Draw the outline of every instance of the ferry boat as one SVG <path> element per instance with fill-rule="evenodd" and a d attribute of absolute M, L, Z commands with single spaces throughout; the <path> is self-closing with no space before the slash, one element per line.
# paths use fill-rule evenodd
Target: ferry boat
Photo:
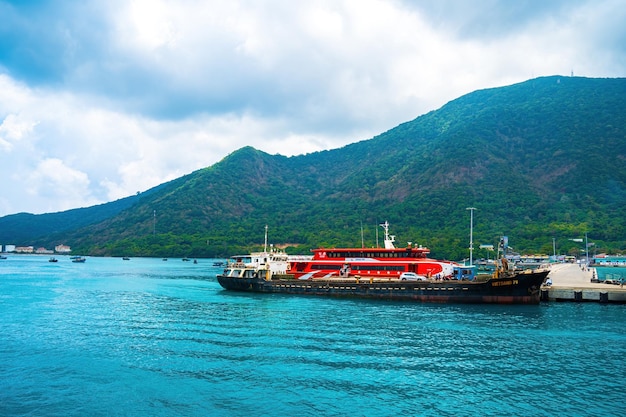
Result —
<path fill-rule="evenodd" d="M 273 274 L 271 267 L 271 263 L 259 268 L 254 261 L 255 257 L 251 255 L 249 264 L 241 263 L 229 264 L 222 274 L 217 275 L 218 282 L 225 290 L 265 293 L 282 293 L 289 294 L 364 298 L 403 301 L 471 303 L 520 304 L 538 304 L 540 300 L 540 289 L 549 273 L 549 269 L 537 270 L 527 270 L 520 272 L 502 271 L 484 280 L 445 279 L 430 279 L 406 281 L 398 279 L 382 279 L 371 277 L 367 279 L 354 275 L 345 277 L 312 279 L 297 279 L 291 274 Z"/>
<path fill-rule="evenodd" d="M 405 250 L 404 256 L 390 256 L 391 260 L 380 261 L 371 255 L 365 259 L 347 256 L 339 256 L 331 263 L 325 263 L 326 267 L 314 269 L 312 265 L 322 265 L 319 259 L 320 250 L 315 250 L 311 261 L 301 260 L 302 266 L 293 265 L 289 256 L 283 252 L 273 251 L 267 252 L 266 247 L 263 252 L 231 257 L 222 273 L 217 275 L 218 282 L 225 290 L 266 293 L 284 293 L 288 294 L 366 298 L 405 301 L 472 303 L 525 304 L 539 304 L 541 286 L 549 273 L 549 269 L 539 269 L 518 271 L 504 258 L 498 261 L 498 267 L 493 275 L 477 279 L 473 268 L 450 262 L 432 260 L 425 257 L 426 251 Z M 401 280 L 401 269 L 375 269 L 371 266 L 401 266 L 421 278 L 413 280 Z M 400 253 L 394 248 L 386 247 L 389 254 Z M 340 254 L 352 251 L 344 249 L 333 249 Z M 393 242 L 393 236 L 386 235 L 386 240 Z M 427 271 L 431 273 L 424 274 L 417 271 Z M 410 256 L 414 253 L 421 256 Z"/>
<path fill-rule="evenodd" d="M 287 273 L 289 265 L 288 255 L 283 252 L 274 251 L 268 252 L 264 250 L 263 252 L 256 252 L 246 255 L 237 255 L 233 256 L 228 259 L 223 274 L 220 276 L 239 278 L 251 278 L 272 279 L 283 278 L 294 279 L 294 276 Z"/>
<path fill-rule="evenodd" d="M 428 258 L 429 249 L 420 245 L 413 245 L 409 242 L 405 248 L 395 248 L 395 236 L 389 234 L 389 224 L 386 220 L 381 226 L 384 231 L 384 248 L 320 248 L 312 250 L 313 256 L 309 259 L 293 259 L 288 272 L 299 279 L 339 277 L 346 277 L 352 275 L 358 275 L 362 277 L 369 277 L 393 279 L 399 278 L 401 274 L 408 272 L 435 278 L 451 278 L 455 273 L 455 267 L 459 267 L 458 263 Z"/>
<path fill-rule="evenodd" d="M 235 278 L 258 278 L 267 279 L 283 277 L 293 279 L 294 275 L 288 275 L 288 270 L 290 266 L 289 257 L 285 252 L 276 250 L 270 246 L 270 251 L 267 250 L 267 233 L 268 225 L 265 228 L 265 237 L 264 250 L 261 252 L 255 252 L 245 255 L 238 255 L 232 256 L 228 259 L 223 273 L 221 276 Z"/>

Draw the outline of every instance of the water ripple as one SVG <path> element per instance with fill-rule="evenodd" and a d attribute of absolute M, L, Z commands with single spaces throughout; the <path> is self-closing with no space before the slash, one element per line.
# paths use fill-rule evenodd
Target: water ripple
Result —
<path fill-rule="evenodd" d="M 210 270 L 146 260 L 122 261 L 89 259 L 94 268 L 79 271 L 66 264 L 53 272 L 32 262 L 1 276 L 0 288 L 0 368 L 0 415 L 239 415 L 364 416 L 419 415 L 433 416 L 484 415 L 488 416 L 623 415 L 625 411 L 621 396 L 626 369 L 622 359 L 626 354 L 625 307 L 594 304 L 548 304 L 537 306 L 474 306 L 418 304 L 273 295 L 239 294 L 223 291 L 210 274 Z"/>

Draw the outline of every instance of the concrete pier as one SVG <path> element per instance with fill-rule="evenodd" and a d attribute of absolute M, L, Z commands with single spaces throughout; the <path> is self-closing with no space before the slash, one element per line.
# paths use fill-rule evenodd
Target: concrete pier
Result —
<path fill-rule="evenodd" d="M 591 282 L 593 274 L 593 268 L 583 270 L 579 265 L 566 263 L 567 264 L 553 264 L 548 278 L 552 279 L 552 286 L 542 286 L 541 301 L 548 301 L 598 302 L 603 303 L 626 303 L 626 288 L 620 285 Z"/>

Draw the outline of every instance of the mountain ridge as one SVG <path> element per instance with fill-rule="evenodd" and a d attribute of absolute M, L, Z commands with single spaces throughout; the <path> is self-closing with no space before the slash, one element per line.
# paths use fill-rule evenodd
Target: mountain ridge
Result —
<path fill-rule="evenodd" d="M 387 220 L 408 240 L 423 242 L 441 257 L 458 258 L 467 253 L 468 219 L 467 207 L 477 207 L 474 234 L 490 244 L 501 234 L 513 234 L 518 246 L 527 251 L 552 251 L 552 238 L 563 239 L 566 252 L 579 249 L 566 240 L 591 231 L 600 246 L 609 251 L 625 250 L 626 164 L 626 116 L 620 111 L 626 104 L 626 79 L 605 79 L 555 76 L 538 78 L 510 86 L 478 90 L 376 136 L 335 149 L 290 157 L 268 154 L 248 146 L 231 153 L 217 163 L 157 187 L 116 214 L 94 223 L 41 236 L 44 243 L 63 241 L 84 252 L 98 255 L 169 256 L 175 255 L 224 256 L 239 250 L 249 250 L 262 241 L 263 226 L 269 224 L 275 241 L 300 243 L 294 250 L 303 251 L 318 245 L 360 245 L 359 228 L 364 227 L 371 244 L 377 223 Z M 0 232 L 0 239 L 7 242 L 7 236 Z"/>

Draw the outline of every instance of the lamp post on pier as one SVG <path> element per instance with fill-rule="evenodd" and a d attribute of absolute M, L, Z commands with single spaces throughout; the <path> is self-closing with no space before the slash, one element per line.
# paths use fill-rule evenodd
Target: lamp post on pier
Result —
<path fill-rule="evenodd" d="M 470 266 L 474 265 L 473 264 L 473 212 L 477 209 L 473 207 L 469 207 L 465 209 L 470 211 L 470 242 L 469 246 L 470 260 Z"/>

